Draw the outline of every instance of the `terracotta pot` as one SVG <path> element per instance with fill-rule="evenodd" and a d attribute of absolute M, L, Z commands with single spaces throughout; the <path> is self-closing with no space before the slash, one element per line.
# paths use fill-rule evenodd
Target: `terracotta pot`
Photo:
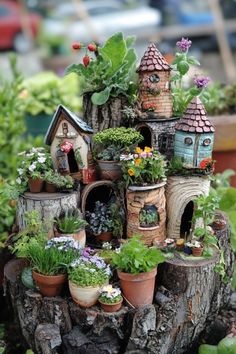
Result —
<path fill-rule="evenodd" d="M 42 295 L 49 297 L 53 297 L 59 295 L 62 289 L 63 285 L 66 281 L 67 279 L 67 275 L 65 274 L 61 274 L 53 276 L 46 276 L 33 271 L 32 274 L 34 280 Z"/>
<path fill-rule="evenodd" d="M 69 289 L 73 300 L 82 307 L 87 308 L 92 306 L 96 304 L 100 294 L 99 289 L 100 291 L 101 286 L 93 286 L 95 287 L 89 286 L 81 287 L 70 281 L 69 282 Z"/>
<path fill-rule="evenodd" d="M 155 268 L 149 272 L 137 274 L 133 274 L 122 272 L 117 269 L 118 276 L 120 280 L 121 288 L 125 298 L 135 307 L 141 307 L 148 304 L 152 304 L 153 300 L 154 291 L 155 283 L 155 277 L 157 272 L 157 268 Z"/>
<path fill-rule="evenodd" d="M 57 187 L 53 184 L 48 182 L 46 182 L 45 187 L 45 191 L 49 193 L 55 193 L 57 191 Z"/>
<path fill-rule="evenodd" d="M 112 161 L 98 160 L 97 159 L 97 163 L 99 168 L 99 174 L 101 179 L 115 181 L 122 178 L 122 171 L 119 162 Z"/>
<path fill-rule="evenodd" d="M 227 224 L 225 220 L 223 219 L 215 219 L 213 222 L 212 226 L 214 226 L 212 227 L 218 230 L 221 230 L 225 228 Z"/>
<path fill-rule="evenodd" d="M 194 247 L 193 246 L 192 251 L 193 256 L 197 257 L 201 257 L 203 252 L 203 247 L 198 247 L 200 248 Z"/>
<path fill-rule="evenodd" d="M 110 304 L 105 303 L 100 300 L 98 300 L 101 306 L 101 307 L 104 311 L 105 312 L 110 312 L 108 313 L 116 312 L 120 309 L 122 305 L 123 299 L 120 300 L 120 301 L 116 303 Z"/>
<path fill-rule="evenodd" d="M 89 165 L 87 169 L 83 169 L 82 172 L 82 180 L 84 184 L 88 184 L 96 181 L 97 180 L 96 169 L 94 165 L 90 166 Z"/>
<path fill-rule="evenodd" d="M 29 177 L 28 180 L 29 189 L 31 193 L 40 193 L 42 191 L 44 183 L 44 181 L 40 178 L 33 179 L 32 177 Z"/>
<path fill-rule="evenodd" d="M 102 242 L 110 242 L 112 239 L 112 232 L 104 232 L 98 235 L 96 235 L 96 237 L 97 241 Z"/>
<path fill-rule="evenodd" d="M 74 238 L 74 240 L 78 241 L 81 247 L 84 248 L 86 243 L 86 233 L 84 229 L 72 234 L 65 234 L 60 231 L 57 232 L 57 237 L 70 237 Z"/>

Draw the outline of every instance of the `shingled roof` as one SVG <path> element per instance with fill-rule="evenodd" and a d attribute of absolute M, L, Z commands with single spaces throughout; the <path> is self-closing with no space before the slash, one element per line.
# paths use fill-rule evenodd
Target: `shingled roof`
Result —
<path fill-rule="evenodd" d="M 137 72 L 144 71 L 155 71 L 153 70 L 162 71 L 167 71 L 171 70 L 170 66 L 166 60 L 159 51 L 156 47 L 154 43 L 153 43 L 149 45 L 142 58 L 139 66 L 137 70 Z"/>
<path fill-rule="evenodd" d="M 187 108 L 183 116 L 178 122 L 175 127 L 175 129 L 180 131 L 194 133 L 210 133 L 215 131 L 215 130 L 210 121 L 208 120 L 204 106 L 201 101 L 199 97 L 194 97 L 187 107 Z"/>

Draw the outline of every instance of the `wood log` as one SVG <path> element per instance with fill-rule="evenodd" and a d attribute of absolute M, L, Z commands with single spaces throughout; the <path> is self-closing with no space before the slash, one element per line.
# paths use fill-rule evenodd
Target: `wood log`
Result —
<path fill-rule="evenodd" d="M 83 111 L 84 113 L 83 118 L 88 124 L 88 125 L 92 127 L 95 133 L 103 130 L 109 128 L 120 127 L 123 123 L 124 114 L 123 114 L 122 110 L 127 103 L 126 97 L 111 97 L 104 105 L 98 106 L 93 104 L 91 100 L 91 94 L 84 94 L 83 97 Z"/>
<path fill-rule="evenodd" d="M 26 227 L 25 220 L 25 213 L 34 210 L 38 210 L 40 218 L 46 225 L 51 223 L 54 218 L 60 215 L 61 212 L 70 209 L 78 208 L 79 198 L 79 192 L 75 191 L 70 193 L 32 193 L 26 192 L 19 198 L 17 208 L 17 223 L 19 227 L 19 231 Z"/>
<path fill-rule="evenodd" d="M 57 350 L 66 354 L 82 353 L 95 354 L 142 354 L 146 353 L 177 354 L 182 354 L 191 348 L 192 343 L 197 341 L 202 331 L 213 322 L 220 308 L 228 303 L 230 292 L 230 283 L 224 284 L 219 275 L 213 270 L 218 258 L 217 252 L 212 258 L 187 259 L 183 258 L 177 253 L 173 259 L 169 260 L 159 268 L 157 279 L 157 285 L 154 303 L 139 309 L 134 309 L 124 306 L 119 312 L 112 314 L 105 313 L 97 306 L 87 309 L 83 309 L 73 302 L 65 290 L 61 297 L 50 298 L 43 297 L 35 290 L 27 290 L 21 283 L 19 276 L 26 263 L 21 260 L 13 260 L 5 266 L 5 274 L 6 292 L 15 310 L 15 314 L 18 319 L 22 333 L 29 346 L 37 353 L 56 354 Z M 234 256 L 230 246 L 230 232 L 228 224 L 222 229 L 216 230 L 216 234 L 219 239 L 220 246 L 225 255 L 226 272 L 228 276 L 232 277 Z M 46 331 L 48 335 L 45 334 L 45 329 L 50 323 L 56 331 Z M 60 343 L 59 330 L 62 338 L 61 345 L 52 346 L 52 343 Z M 221 213 L 217 216 L 226 220 Z M 45 338 L 45 348 L 43 343 Z"/>

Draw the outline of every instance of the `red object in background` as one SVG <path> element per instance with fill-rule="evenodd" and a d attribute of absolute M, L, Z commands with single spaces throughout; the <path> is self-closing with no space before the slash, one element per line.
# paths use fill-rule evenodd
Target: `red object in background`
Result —
<path fill-rule="evenodd" d="M 10 1 L 5 1 L 1 0 L 0 3 L 0 49 L 7 49 L 14 48 L 16 51 L 23 52 L 28 50 L 28 44 L 26 44 L 27 39 L 24 34 L 22 30 L 21 19 L 20 15 L 21 9 L 20 5 L 18 3 Z M 41 17 L 37 14 L 31 12 L 27 12 L 28 16 L 28 19 L 33 36 L 36 37 L 38 33 L 41 20 Z"/>
<path fill-rule="evenodd" d="M 84 184 L 88 184 L 96 181 L 97 180 L 96 169 L 94 165 L 89 165 L 87 169 L 83 169 L 82 172 L 82 179 Z"/>
<path fill-rule="evenodd" d="M 227 169 L 232 169 L 236 171 L 236 150 L 232 150 L 230 151 L 214 151 L 213 154 L 213 160 L 217 161 L 216 162 L 215 167 L 215 173 L 222 172 Z M 234 177 L 231 177 L 231 185 L 234 187 L 236 187 L 236 176 L 232 176 Z"/>
<path fill-rule="evenodd" d="M 61 151 L 65 152 L 67 155 L 73 147 L 73 144 L 71 142 L 65 141 L 61 144 L 60 148 L 61 150 Z"/>

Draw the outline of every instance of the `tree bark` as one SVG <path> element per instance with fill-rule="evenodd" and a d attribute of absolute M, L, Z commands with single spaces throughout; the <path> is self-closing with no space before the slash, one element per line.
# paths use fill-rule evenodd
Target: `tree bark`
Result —
<path fill-rule="evenodd" d="M 177 253 L 174 258 L 163 264 L 158 271 L 156 292 L 153 304 L 137 309 L 133 309 L 123 306 L 119 312 L 111 314 L 105 313 L 97 306 L 87 309 L 80 308 L 68 295 L 68 289 L 60 297 L 50 298 L 43 297 L 35 290 L 27 290 L 21 283 L 19 276 L 26 263 L 21 260 L 15 260 L 8 263 L 5 268 L 5 274 L 6 292 L 11 300 L 24 337 L 30 347 L 37 353 L 43 353 L 44 347 L 47 354 L 55 354 L 58 347 L 63 353 L 90 354 L 153 354 L 182 354 L 191 347 L 193 342 L 197 342 L 201 332 L 213 322 L 221 307 L 228 303 L 230 292 L 230 284 L 224 284 L 220 278 L 219 274 L 215 273 L 214 268 L 218 258 L 217 254 L 208 259 L 184 259 Z M 227 223 L 224 228 L 216 231 L 220 246 L 225 252 L 226 273 L 231 277 L 233 270 L 233 253 L 230 247 L 230 231 Z M 46 330 L 50 324 L 55 326 L 55 332 Z M 220 218 L 226 218 L 220 213 Z M 42 338 L 46 338 L 44 344 Z M 50 343 L 58 343 L 54 346 Z M 61 339 L 62 345 L 58 344 Z"/>
<path fill-rule="evenodd" d="M 104 105 L 98 106 L 93 104 L 91 100 L 91 94 L 85 94 L 83 97 L 83 108 L 84 114 L 83 118 L 88 124 L 88 125 L 92 127 L 95 133 L 103 130 L 109 128 L 120 127 L 123 123 L 124 114 L 123 114 L 122 110 L 127 103 L 127 99 L 123 96 L 119 97 L 111 97 Z"/>
<path fill-rule="evenodd" d="M 26 227 L 25 218 L 25 213 L 33 210 L 37 210 L 39 212 L 40 218 L 46 225 L 51 223 L 54 218 L 59 216 L 61 212 L 69 209 L 73 209 L 78 207 L 79 197 L 79 192 L 75 192 L 69 193 L 31 193 L 28 192 L 19 197 L 17 208 L 17 223 L 19 227 L 19 231 Z"/>

